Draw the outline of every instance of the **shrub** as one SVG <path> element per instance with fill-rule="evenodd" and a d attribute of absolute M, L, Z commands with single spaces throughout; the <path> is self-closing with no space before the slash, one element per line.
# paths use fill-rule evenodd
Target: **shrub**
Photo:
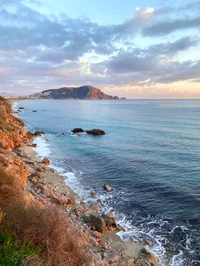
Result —
<path fill-rule="evenodd" d="M 41 256 L 39 257 L 47 261 L 47 266 L 73 266 L 86 265 L 90 260 L 90 256 L 88 255 L 86 243 L 80 231 L 70 220 L 65 212 L 54 204 L 51 204 L 47 206 L 39 207 L 36 203 L 28 204 L 24 201 L 24 197 L 25 193 L 22 187 L 16 179 L 7 174 L 0 168 L 0 203 L 1 213 L 0 211 L 1 223 L 0 231 L 1 237 L 1 241 L 5 244 L 0 245 L 3 250 L 0 250 L 4 255 L 1 262 L 0 260 L 0 265 L 15 265 L 13 264 L 8 264 L 15 259 L 16 264 L 16 256 L 21 264 L 18 265 L 41 265 L 36 261 L 39 259 L 37 255 L 39 249 Z M 8 260 L 4 263 L 6 256 Z"/>
<path fill-rule="evenodd" d="M 39 259 L 38 255 L 40 251 L 36 248 L 31 246 L 31 244 L 26 243 L 28 242 L 23 242 L 19 244 L 16 243 L 14 235 L 10 233 L 0 231 L 0 255 L 1 253 L 0 260 L 0 265 L 3 266 L 11 266 L 15 265 L 16 266 L 20 265 L 20 266 L 30 258 L 37 258 L 40 264 L 36 264 L 39 266 L 41 265 L 42 261 L 43 260 Z M 34 264 L 30 264 L 28 265 L 32 265 Z"/>
<path fill-rule="evenodd" d="M 6 212 L 5 222 L 3 226 L 7 230 L 12 230 L 16 235 L 19 241 L 25 240 L 40 248 L 44 256 L 47 260 L 49 265 L 84 265 L 90 258 L 87 254 L 86 246 L 80 233 L 72 224 L 63 211 L 54 205 L 50 205 L 44 208 L 40 208 L 35 206 L 28 206 L 25 208 L 21 206 L 13 208 L 9 208 Z"/>
<path fill-rule="evenodd" d="M 23 204 L 25 193 L 20 183 L 14 178 L 7 174 L 4 170 L 0 168 L 0 207 L 9 206 L 9 205 L 13 206 L 17 204 Z"/>

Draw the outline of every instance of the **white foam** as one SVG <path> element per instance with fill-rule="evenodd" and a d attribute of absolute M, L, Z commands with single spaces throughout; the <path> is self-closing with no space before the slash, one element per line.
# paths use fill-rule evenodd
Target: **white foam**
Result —
<path fill-rule="evenodd" d="M 34 143 L 38 144 L 37 145 L 37 147 L 35 149 L 36 153 L 40 156 L 44 157 L 48 157 L 51 153 L 51 150 L 50 145 L 46 140 L 44 136 L 40 136 L 40 137 L 35 138 Z"/>
<path fill-rule="evenodd" d="M 170 262 L 169 266 L 177 266 L 184 265 L 184 262 L 182 258 L 183 253 L 180 249 L 179 252 L 179 253 L 173 256 Z"/>

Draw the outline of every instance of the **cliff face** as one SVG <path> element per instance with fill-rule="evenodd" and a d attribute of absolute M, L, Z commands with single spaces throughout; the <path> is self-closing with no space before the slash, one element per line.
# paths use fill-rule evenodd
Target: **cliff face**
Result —
<path fill-rule="evenodd" d="M 23 145 L 27 141 L 31 140 L 32 136 L 30 132 L 23 128 L 24 124 L 23 121 L 19 118 L 14 116 L 12 113 L 12 109 L 9 103 L 1 97 L 0 98 L 0 147 L 6 149 L 11 150 L 16 147 Z"/>
<path fill-rule="evenodd" d="M 24 124 L 22 120 L 16 117 L 12 113 L 12 109 L 10 105 L 4 98 L 0 97 L 0 167 L 8 174 L 12 176 L 23 186 L 25 185 L 27 173 L 28 173 L 28 168 L 21 158 L 11 151 L 14 148 L 22 145 L 26 142 L 32 139 L 32 136 L 30 132 L 23 128 Z"/>
<path fill-rule="evenodd" d="M 116 96 L 112 96 L 105 94 L 100 90 L 91 86 L 82 86 L 80 87 L 65 87 L 58 89 L 47 90 L 40 92 L 42 93 L 37 93 L 30 96 L 30 98 L 50 99 L 84 99 L 103 100 L 107 100 L 107 99 L 111 100 L 120 99 Z"/>

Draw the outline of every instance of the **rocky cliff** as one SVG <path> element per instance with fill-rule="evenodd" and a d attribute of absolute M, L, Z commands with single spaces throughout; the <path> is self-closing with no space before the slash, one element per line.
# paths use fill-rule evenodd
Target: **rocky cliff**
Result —
<path fill-rule="evenodd" d="M 22 120 L 20 118 L 16 117 L 12 114 L 12 109 L 10 105 L 4 98 L 0 97 L 0 147 L 10 150 L 16 147 L 20 146 L 32 138 L 32 136 L 30 132 L 24 128 L 24 124 Z"/>
<path fill-rule="evenodd" d="M 33 94 L 28 97 L 30 98 L 49 99 L 78 99 L 105 100 L 116 100 L 120 99 L 116 96 L 112 96 L 105 94 L 100 90 L 96 88 L 91 86 L 85 85 L 86 86 L 76 87 L 65 87 L 57 89 L 46 90 L 39 93 Z"/>
<path fill-rule="evenodd" d="M 12 113 L 12 109 L 10 105 L 4 98 L 0 97 L 0 167 L 8 174 L 14 177 L 24 186 L 26 181 L 26 177 L 28 172 L 28 168 L 21 158 L 19 157 L 13 152 L 11 150 L 22 145 L 26 142 L 32 140 L 32 134 L 27 130 L 23 127 L 24 125 L 23 121 L 19 118 L 14 116 Z"/>

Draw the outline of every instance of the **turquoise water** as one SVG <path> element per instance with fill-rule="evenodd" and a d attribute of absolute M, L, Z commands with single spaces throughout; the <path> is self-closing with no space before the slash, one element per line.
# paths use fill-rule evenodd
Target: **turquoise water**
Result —
<path fill-rule="evenodd" d="M 138 100 L 116 101 L 44 100 L 30 100 L 15 104 L 26 108 L 19 115 L 25 122 L 27 127 L 32 131 L 41 130 L 46 132 L 45 136 L 36 140 L 39 146 L 36 150 L 40 155 L 48 156 L 54 167 L 67 177 L 66 182 L 81 195 L 89 199 L 89 189 L 96 189 L 99 197 L 103 200 L 102 211 L 114 210 L 117 214 L 117 220 L 128 228 L 126 233 L 119 233 L 123 239 L 128 240 L 135 238 L 141 242 L 146 238 L 150 238 L 155 245 L 150 249 L 157 254 L 164 265 L 200 265 L 200 258 L 196 251 L 200 248 L 200 118 L 200 100 Z M 86 129 L 101 128 L 107 133 L 103 136 L 92 136 L 85 133 L 74 136 L 70 131 L 77 126 Z M 102 187 L 106 181 L 114 188 L 111 193 L 104 192 Z M 39 112 L 32 112 L 35 108 Z"/>

